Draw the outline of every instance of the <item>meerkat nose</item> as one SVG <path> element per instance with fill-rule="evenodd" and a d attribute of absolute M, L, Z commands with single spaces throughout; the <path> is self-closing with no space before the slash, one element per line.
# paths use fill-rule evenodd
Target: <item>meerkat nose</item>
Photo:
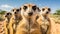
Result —
<path fill-rule="evenodd" d="M 30 17 L 33 13 L 34 12 L 29 12 L 28 14 Z"/>
<path fill-rule="evenodd" d="M 14 13 L 17 14 L 17 12 Z"/>
<path fill-rule="evenodd" d="M 46 12 L 47 15 L 49 12 Z"/>

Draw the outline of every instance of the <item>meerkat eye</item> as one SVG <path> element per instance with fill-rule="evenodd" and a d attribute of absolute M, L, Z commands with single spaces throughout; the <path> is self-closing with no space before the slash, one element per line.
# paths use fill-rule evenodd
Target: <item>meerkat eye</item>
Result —
<path fill-rule="evenodd" d="M 27 8 L 27 6 L 24 6 L 23 9 L 26 10 Z"/>
<path fill-rule="evenodd" d="M 48 7 L 48 11 L 51 11 L 50 7 L 49 9 Z"/>
<path fill-rule="evenodd" d="M 11 12 L 10 15 L 12 15 Z"/>
<path fill-rule="evenodd" d="M 44 9 L 43 7 L 42 11 L 46 10 Z"/>
<path fill-rule="evenodd" d="M 19 10 L 20 9 L 15 10 L 18 12 Z"/>
<path fill-rule="evenodd" d="M 6 14 L 9 15 L 9 13 Z"/>
<path fill-rule="evenodd" d="M 36 6 L 32 6 L 32 9 L 35 10 L 36 10 Z"/>

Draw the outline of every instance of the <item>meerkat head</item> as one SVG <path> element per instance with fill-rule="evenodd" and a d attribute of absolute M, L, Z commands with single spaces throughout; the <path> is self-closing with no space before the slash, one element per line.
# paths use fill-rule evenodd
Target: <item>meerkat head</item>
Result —
<path fill-rule="evenodd" d="M 5 15 L 5 18 L 9 18 L 9 20 L 12 16 L 12 13 L 11 12 L 7 12 Z"/>
<path fill-rule="evenodd" d="M 34 4 L 24 4 L 21 8 L 21 12 L 22 16 L 29 18 L 34 15 L 36 15 L 37 10 L 37 6 Z"/>
<path fill-rule="evenodd" d="M 46 15 L 50 13 L 51 11 L 51 9 L 47 7 L 43 7 L 45 8 L 41 8 L 43 9 L 41 10 L 43 15 Z"/>
<path fill-rule="evenodd" d="M 7 12 L 4 16 L 4 20 L 8 22 L 9 23 L 11 16 L 12 18 L 12 13 L 11 12 Z"/>
<path fill-rule="evenodd" d="M 13 9 L 12 10 L 12 14 L 15 16 L 22 15 L 20 13 L 20 9 L 15 8 Z"/>

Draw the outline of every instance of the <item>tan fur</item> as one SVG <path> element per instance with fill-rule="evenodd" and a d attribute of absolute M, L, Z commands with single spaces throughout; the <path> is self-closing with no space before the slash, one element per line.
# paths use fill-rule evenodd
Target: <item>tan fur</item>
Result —
<path fill-rule="evenodd" d="M 45 8 L 42 8 L 42 15 L 44 18 L 43 19 L 45 20 L 43 20 L 45 23 L 44 22 L 42 26 L 45 26 L 43 27 L 41 27 L 45 30 L 45 34 L 46 33 L 49 27 L 49 22 L 50 22 L 49 18 L 50 16 L 49 15 L 51 11 L 51 9 L 47 7 L 43 7 Z M 44 9 L 44 10 L 43 11 L 43 9 Z"/>
<path fill-rule="evenodd" d="M 16 34 L 41 34 L 39 25 L 36 21 L 36 12 L 37 10 L 34 11 L 32 8 L 32 6 L 36 6 L 33 4 L 25 4 L 20 8 L 22 8 L 21 13 L 23 19 L 22 20 L 19 24 L 17 28 Z M 28 13 L 32 12 L 33 12 L 32 16 L 28 16 L 30 15 Z M 28 8 L 25 10 L 23 8 L 24 6 Z M 29 24 L 30 22 L 30 26 Z M 26 14 L 25 15 L 25 13 L 26 13 Z"/>
<path fill-rule="evenodd" d="M 48 32 L 47 30 L 47 34 L 57 34 L 56 31 L 55 23 L 52 18 L 50 18 L 49 27 Z"/>
<path fill-rule="evenodd" d="M 9 24 L 9 28 L 10 34 L 14 34 L 16 29 L 16 27 L 17 25 L 15 24 L 19 23 L 19 22 L 22 18 L 20 14 L 20 9 L 16 9 L 16 8 L 11 11 L 13 11 L 12 14 L 13 14 Z M 16 12 L 16 13 L 15 14 L 15 12 Z"/>
<path fill-rule="evenodd" d="M 41 17 L 40 15 L 39 19 L 37 19 L 37 21 L 41 25 L 42 23 L 45 24 L 43 23 L 45 21 L 43 20 L 44 18 L 42 18 L 42 17 L 46 16 L 48 18 L 47 20 L 49 24 L 48 26 L 50 27 L 48 29 L 47 31 L 46 34 L 60 34 L 60 24 L 57 24 L 54 22 L 54 19 L 49 16 L 49 13 L 48 14 L 45 14 L 43 13 L 43 16 Z M 45 28 L 44 29 L 48 27 L 46 27 L 44 26 Z M 41 18 L 42 18 L 42 19 Z M 46 19 L 45 19 L 46 20 Z M 43 26 L 43 25 L 42 26 Z"/>
<path fill-rule="evenodd" d="M 47 31 L 49 26 L 49 21 L 50 23 L 49 19 L 50 15 L 49 17 L 50 9 L 51 8 L 45 7 L 41 9 L 38 10 L 42 10 L 38 12 L 39 19 L 38 17 L 37 21 L 40 25 L 40 26 L 42 33 L 42 34 L 46 34 Z"/>
<path fill-rule="evenodd" d="M 6 31 L 8 31 L 6 26 L 7 24 L 6 19 L 4 22 L 4 27 L 6 34 L 8 34 L 8 32 Z"/>
<path fill-rule="evenodd" d="M 49 27 L 49 28 L 47 32 L 47 34 L 60 34 L 60 24 L 56 24 L 53 18 L 50 18 Z"/>
<path fill-rule="evenodd" d="M 5 14 L 4 18 L 5 17 L 5 20 L 4 20 L 4 29 L 5 29 L 5 34 L 8 34 L 8 25 L 10 21 L 10 19 L 12 15 L 12 13 L 9 12 Z M 9 14 L 8 13 L 9 13 Z M 8 15 L 7 15 L 8 14 Z"/>

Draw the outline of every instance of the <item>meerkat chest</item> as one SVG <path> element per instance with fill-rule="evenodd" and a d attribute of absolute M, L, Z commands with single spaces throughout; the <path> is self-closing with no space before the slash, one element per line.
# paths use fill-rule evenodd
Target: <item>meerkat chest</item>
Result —
<path fill-rule="evenodd" d="M 46 34 L 47 31 L 49 27 L 49 23 L 47 19 L 49 18 L 45 17 L 44 18 L 40 27 L 43 34 L 45 33 Z"/>
<path fill-rule="evenodd" d="M 29 22 L 29 31 L 32 32 L 38 29 L 39 29 L 39 27 L 37 23 L 34 23 L 31 19 Z"/>
<path fill-rule="evenodd" d="M 43 19 L 42 27 L 46 27 L 49 26 L 49 22 L 47 17 Z"/>
<path fill-rule="evenodd" d="M 15 25 L 18 25 L 19 21 L 20 23 L 20 18 L 12 18 L 13 21 Z"/>
<path fill-rule="evenodd" d="M 48 17 L 44 17 L 43 22 L 44 25 L 49 25 Z"/>

